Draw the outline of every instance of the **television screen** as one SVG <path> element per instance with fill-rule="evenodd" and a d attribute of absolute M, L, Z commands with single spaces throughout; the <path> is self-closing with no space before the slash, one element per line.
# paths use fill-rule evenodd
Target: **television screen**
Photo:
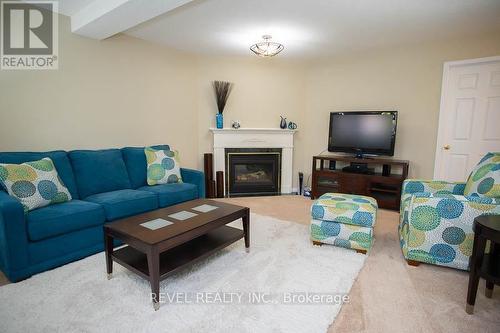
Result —
<path fill-rule="evenodd" d="M 366 154 L 385 155 L 394 156 L 394 150 L 397 120 L 397 111 L 364 111 L 362 112 L 334 112 L 330 114 L 329 144 L 328 150 L 332 152 L 342 152 L 355 153 L 358 155 Z"/>

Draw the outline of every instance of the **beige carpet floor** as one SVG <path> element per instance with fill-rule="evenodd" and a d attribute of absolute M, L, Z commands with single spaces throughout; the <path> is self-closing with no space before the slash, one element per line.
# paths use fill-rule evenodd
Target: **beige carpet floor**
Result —
<path fill-rule="evenodd" d="M 481 281 L 476 301 L 475 314 L 471 316 L 465 313 L 465 306 L 469 273 L 453 269 L 423 264 L 417 267 L 408 266 L 403 258 L 399 245 L 397 229 L 399 216 L 399 212 L 380 210 L 374 232 L 376 240 L 361 272 L 350 293 L 350 303 L 344 305 L 339 315 L 329 329 L 329 333 L 360 332 L 436 332 L 448 332 L 452 333 L 463 332 L 500 332 L 500 287 L 495 288 L 493 299 L 489 299 L 484 296 L 485 282 Z M 312 200 L 297 196 L 281 196 L 277 197 L 243 198 L 223 199 L 230 202 L 248 206 L 253 212 L 303 224 L 309 224 L 310 220 L 309 210 Z"/>
<path fill-rule="evenodd" d="M 399 246 L 397 231 L 399 213 L 380 209 L 375 230 L 375 243 L 357 280 L 350 293 L 350 303 L 344 305 L 339 315 L 329 329 L 329 333 L 352 332 L 435 332 L 500 332 L 500 287 L 496 287 L 492 300 L 484 296 L 484 280 L 480 283 L 474 315 L 467 315 L 464 310 L 467 290 L 468 276 L 467 272 L 425 264 L 416 267 L 408 266 L 402 256 Z M 297 196 L 280 196 L 222 199 L 226 201 L 250 207 L 252 212 L 298 223 L 309 224 L 309 208 L 312 200 Z M 0 274 L 0 286 L 9 282 Z"/>

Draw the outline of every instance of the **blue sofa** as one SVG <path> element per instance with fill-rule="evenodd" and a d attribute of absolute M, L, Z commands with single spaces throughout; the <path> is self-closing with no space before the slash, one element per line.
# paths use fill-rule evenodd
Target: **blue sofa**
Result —
<path fill-rule="evenodd" d="M 94 254 L 103 250 L 103 224 L 115 220 L 205 196 L 204 177 L 203 172 L 181 168 L 183 183 L 148 186 L 146 179 L 147 165 L 143 147 L 128 147 L 120 149 L 60 151 L 42 152 L 10 152 L 0 153 L 0 163 L 23 163 L 48 157 L 53 160 L 60 177 L 72 195 L 72 201 L 36 209 L 25 214 L 19 201 L 8 195 L 0 184 L 0 268 L 11 282 L 15 282 L 39 273 Z M 160 149 L 170 149 L 167 145 L 154 146 Z"/>

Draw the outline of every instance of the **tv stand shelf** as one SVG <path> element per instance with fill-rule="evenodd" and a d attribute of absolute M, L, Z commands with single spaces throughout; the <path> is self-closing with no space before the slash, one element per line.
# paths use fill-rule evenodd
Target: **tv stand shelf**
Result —
<path fill-rule="evenodd" d="M 311 198 L 314 199 L 325 193 L 332 192 L 363 195 L 372 197 L 376 199 L 380 208 L 399 210 L 401 193 L 403 181 L 408 177 L 409 161 L 386 158 L 359 158 L 341 155 L 320 155 L 318 156 L 313 156 L 312 173 L 312 187 Z M 360 164 L 366 164 L 371 172 L 363 173 L 346 172 L 342 170 L 341 164 L 348 165 L 351 163 Z"/>

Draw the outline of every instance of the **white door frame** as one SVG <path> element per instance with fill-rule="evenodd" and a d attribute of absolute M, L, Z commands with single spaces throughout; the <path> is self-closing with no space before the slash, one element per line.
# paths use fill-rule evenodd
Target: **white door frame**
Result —
<path fill-rule="evenodd" d="M 433 178 L 436 179 L 440 177 L 440 171 L 442 163 L 442 156 L 441 151 L 445 143 L 444 130 L 444 126 L 446 126 L 444 120 L 445 116 L 444 113 L 447 106 L 447 89 L 448 83 L 450 76 L 450 71 L 452 67 L 459 66 L 474 64 L 481 64 L 491 62 L 500 62 L 500 56 L 493 56 L 491 57 L 477 58 L 473 59 L 469 59 L 457 61 L 452 61 L 444 62 L 443 69 L 443 74 L 441 94 L 440 108 L 439 117 L 437 138 L 435 156 L 434 174 Z"/>

